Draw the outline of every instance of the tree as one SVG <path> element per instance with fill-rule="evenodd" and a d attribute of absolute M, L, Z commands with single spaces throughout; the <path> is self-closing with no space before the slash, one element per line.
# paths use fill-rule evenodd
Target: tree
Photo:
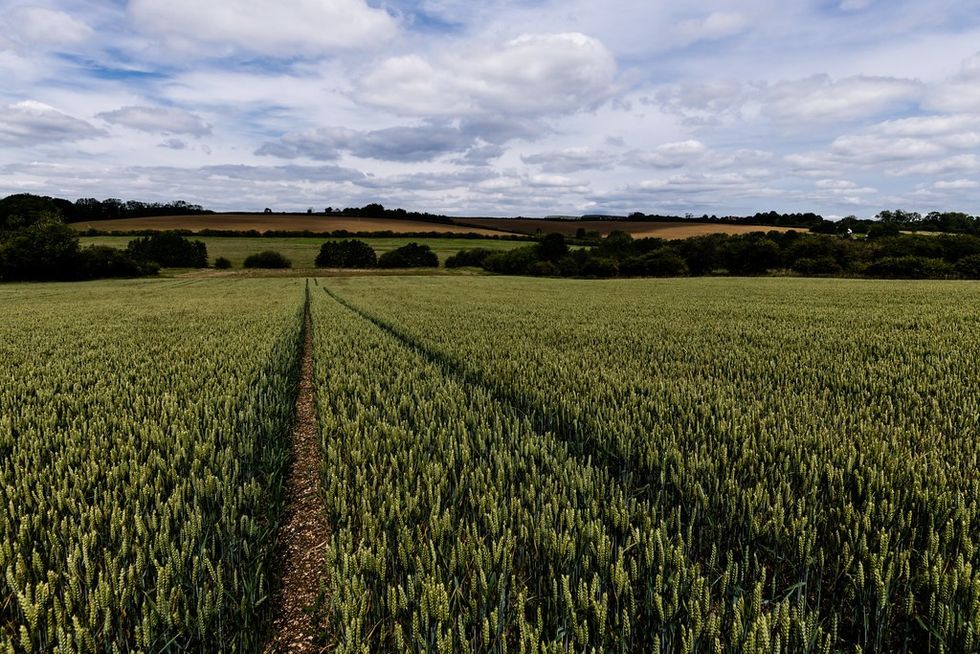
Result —
<path fill-rule="evenodd" d="M 316 267 L 327 268 L 371 268 L 377 266 L 377 256 L 373 248 L 362 240 L 345 240 L 343 241 L 329 241 L 323 244 L 315 261 Z"/>
<path fill-rule="evenodd" d="M 463 249 L 446 259 L 445 264 L 446 268 L 454 268 L 471 266 L 474 267 L 482 267 L 488 257 L 492 255 L 494 251 L 484 248 Z"/>
<path fill-rule="evenodd" d="M 386 214 L 383 205 L 376 203 L 372 203 L 365 206 L 360 210 L 360 214 L 364 217 L 381 218 Z"/>
<path fill-rule="evenodd" d="M 286 269 L 291 268 L 292 262 L 279 252 L 269 250 L 250 255 L 244 260 L 243 267 L 248 268 L 275 269 Z"/>
<path fill-rule="evenodd" d="M 58 205 L 54 199 L 30 194 L 16 194 L 0 199 L 0 233 L 24 228 L 42 222 L 61 222 L 63 217 Z"/>
<path fill-rule="evenodd" d="M 127 251 L 106 246 L 94 245 L 82 249 L 78 258 L 78 278 L 83 279 L 121 278 L 148 276 L 158 274 L 160 268 L 155 263 L 135 260 Z"/>
<path fill-rule="evenodd" d="M 0 278 L 7 281 L 16 280 L 66 280 L 75 279 L 80 276 L 79 265 L 79 238 L 73 229 L 56 220 L 43 220 L 9 233 L 0 243 Z"/>
<path fill-rule="evenodd" d="M 130 242 L 127 249 L 135 259 L 154 262 L 162 267 L 205 268 L 208 264 L 208 258 L 206 246 L 202 241 L 191 241 L 184 236 L 173 232 L 163 232 L 136 239 Z"/>
<path fill-rule="evenodd" d="M 539 244 L 537 248 L 538 258 L 544 261 L 555 262 L 568 254 L 569 249 L 563 234 L 557 233 L 552 233 L 544 237 Z"/>
<path fill-rule="evenodd" d="M 382 254 L 378 259 L 378 266 L 382 268 L 407 268 L 430 267 L 438 267 L 439 263 L 437 255 L 432 251 L 428 245 L 421 245 L 414 242 Z"/>
<path fill-rule="evenodd" d="M 723 263 L 730 273 L 737 275 L 752 275 L 763 274 L 772 269 L 779 267 L 781 263 L 781 252 L 777 244 L 767 237 L 759 238 L 746 237 L 733 237 L 723 245 L 720 252 Z"/>

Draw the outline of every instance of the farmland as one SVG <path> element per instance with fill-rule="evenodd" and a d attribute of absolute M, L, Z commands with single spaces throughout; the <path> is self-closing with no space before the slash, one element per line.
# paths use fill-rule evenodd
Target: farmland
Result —
<path fill-rule="evenodd" d="M 521 644 L 549 650 L 669 651 L 974 651 L 980 618 L 980 571 L 977 544 L 978 452 L 977 368 L 980 289 L 973 285 L 787 280 L 606 283 L 417 278 L 401 282 L 364 278 L 331 281 L 332 293 L 378 329 L 344 333 L 338 307 L 327 306 L 350 352 L 403 363 L 332 388 L 320 398 L 322 412 L 343 417 L 324 434 L 345 434 L 325 467 L 345 470 L 340 488 L 331 485 L 332 519 L 340 528 L 330 558 L 342 583 L 328 592 L 337 615 L 356 616 L 338 634 L 350 652 L 366 641 L 370 649 L 435 647 L 490 652 Z M 359 483 L 383 464 L 399 471 L 387 480 Z M 374 405 L 363 412 L 355 401 L 373 386 Z M 404 403 L 411 394 L 428 399 L 424 404 Z M 359 369 L 380 370 L 366 358 Z M 362 594 L 381 603 L 357 603 Z"/>
<path fill-rule="evenodd" d="M 976 390 L 980 384 L 980 287 L 968 282 L 896 282 L 789 278 L 584 281 L 519 278 L 363 276 L 309 280 L 312 376 L 321 459 L 318 498 L 328 529 L 311 623 L 327 651 L 976 652 L 980 633 L 980 442 Z M 221 629 L 228 651 L 260 651 L 285 460 L 305 296 L 303 280 L 210 279 L 0 286 L 2 347 L 0 447 L 0 644 L 20 649 L 200 650 L 207 630 Z"/>
<path fill-rule="evenodd" d="M 224 257 L 230 260 L 235 268 L 240 268 L 245 258 L 250 254 L 269 249 L 282 253 L 291 260 L 295 268 L 313 268 L 315 259 L 323 243 L 332 239 L 328 237 L 223 237 L 203 236 L 193 238 L 204 242 L 210 258 Z M 462 249 L 477 247 L 502 251 L 528 245 L 526 241 L 502 239 L 482 239 L 426 237 L 422 238 L 376 237 L 360 238 L 380 254 L 398 248 L 410 242 L 417 242 L 429 245 L 442 262 Z M 132 237 L 110 236 L 80 237 L 81 245 L 104 245 L 125 249 Z"/>
<path fill-rule="evenodd" d="M 303 297 L 302 281 L 241 280 L 203 284 L 174 281 L 0 286 L 0 360 L 0 651 L 115 651 L 212 650 L 217 642 L 230 651 L 252 651 L 262 642 L 264 618 L 262 607 L 270 585 L 269 564 L 281 497 L 279 477 L 288 453 L 288 424 L 292 414 Z"/>
<path fill-rule="evenodd" d="M 797 231 L 792 228 L 723 223 L 702 223 L 691 221 L 672 221 L 656 222 L 617 220 L 565 220 L 498 218 L 468 218 L 457 220 L 462 225 L 527 234 L 537 234 L 560 233 L 571 237 L 580 229 L 597 232 L 604 236 L 613 231 L 624 231 L 636 238 L 654 237 L 671 240 L 688 238 L 710 234 L 743 234 L 762 231 Z"/>
<path fill-rule="evenodd" d="M 203 230 L 244 231 L 255 230 L 260 232 L 275 231 L 307 231 L 325 233 L 342 230 L 353 232 L 375 232 L 414 233 L 437 232 L 449 235 L 473 233 L 487 236 L 500 235 L 505 233 L 493 228 L 472 227 L 416 220 L 318 215 L 314 214 L 208 214 L 210 215 L 166 216 L 76 222 L 72 226 L 79 230 L 118 231 L 125 232 L 147 230 L 187 230 L 196 232 Z"/>

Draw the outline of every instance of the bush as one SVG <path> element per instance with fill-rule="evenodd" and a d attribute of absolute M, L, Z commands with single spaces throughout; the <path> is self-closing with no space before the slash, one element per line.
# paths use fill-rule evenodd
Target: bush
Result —
<path fill-rule="evenodd" d="M 980 279 L 980 254 L 976 254 L 965 257 L 959 260 L 956 265 L 956 271 L 961 277 L 969 279 Z"/>
<path fill-rule="evenodd" d="M 217 257 L 214 262 L 214 269 L 224 270 L 229 269 L 233 266 L 230 260 L 224 257 Z"/>
<path fill-rule="evenodd" d="M 803 275 L 830 275 L 839 273 L 843 270 L 837 260 L 830 256 L 821 256 L 813 258 L 802 258 L 795 261 L 792 266 L 792 270 Z"/>
<path fill-rule="evenodd" d="M 494 251 L 484 248 L 474 248 L 472 249 L 464 249 L 446 259 L 445 264 L 446 268 L 454 268 L 471 266 L 476 267 L 482 267 L 488 257 L 492 255 Z"/>
<path fill-rule="evenodd" d="M 81 250 L 79 257 L 79 278 L 88 279 L 131 277 L 138 277 L 159 274 L 159 266 L 152 262 L 140 261 L 133 258 L 127 251 L 112 247 L 95 245 Z"/>
<path fill-rule="evenodd" d="M 781 259 L 781 252 L 778 244 L 768 237 L 759 238 L 750 235 L 742 237 L 734 237 L 728 240 L 720 250 L 722 261 L 731 274 L 738 275 L 752 275 L 763 274 L 772 269 L 780 267 Z"/>
<path fill-rule="evenodd" d="M 552 277 L 560 275 L 560 271 L 557 265 L 551 261 L 537 261 L 531 265 L 528 272 L 532 275 L 537 276 L 550 276 Z"/>
<path fill-rule="evenodd" d="M 911 256 L 886 257 L 872 263 L 864 270 L 867 276 L 884 278 L 905 279 L 916 279 L 943 278 L 951 276 L 955 270 L 952 265 L 939 259 Z"/>
<path fill-rule="evenodd" d="M 251 269 L 287 269 L 292 267 L 292 262 L 280 253 L 272 250 L 268 250 L 250 255 L 244 260 L 243 267 Z"/>
<path fill-rule="evenodd" d="M 323 244 L 315 261 L 316 267 L 327 268 L 374 268 L 377 264 L 377 256 L 373 248 L 362 240 L 345 240 L 343 241 L 330 241 Z"/>
<path fill-rule="evenodd" d="M 539 259 L 543 261 L 554 262 L 559 260 L 568 254 L 569 250 L 564 235 L 557 233 L 552 233 L 543 238 L 537 247 L 537 255 Z"/>
<path fill-rule="evenodd" d="M 901 231 L 898 225 L 893 223 L 879 223 L 874 224 L 869 227 L 866 233 L 869 240 L 898 236 L 900 235 Z"/>
<path fill-rule="evenodd" d="M 619 273 L 619 267 L 617 261 L 614 259 L 602 257 L 590 257 L 583 267 L 582 272 L 586 277 L 603 278 L 616 277 Z"/>
<path fill-rule="evenodd" d="M 537 262 L 537 246 L 516 248 L 505 252 L 497 252 L 485 258 L 483 265 L 485 269 L 496 273 L 517 275 L 528 274 L 532 265 Z"/>
<path fill-rule="evenodd" d="M 684 258 L 671 248 L 664 247 L 639 257 L 632 257 L 624 261 L 620 266 L 620 270 L 624 275 L 637 276 L 670 277 L 688 276 L 690 271 Z"/>
<path fill-rule="evenodd" d="M 154 262 L 162 267 L 204 268 L 208 266 L 208 256 L 205 244 L 200 241 L 190 241 L 186 236 L 173 232 L 161 232 L 133 240 L 129 244 L 127 250 L 135 259 Z"/>
<path fill-rule="evenodd" d="M 0 243 L 0 280 L 66 280 L 79 278 L 79 244 L 78 237 L 74 230 L 63 223 L 52 221 L 36 222 L 24 228 L 9 232 Z"/>
<path fill-rule="evenodd" d="M 438 267 L 439 263 L 437 255 L 432 251 L 428 245 L 421 245 L 417 243 L 410 243 L 404 246 L 382 254 L 378 259 L 378 266 L 382 268 L 407 268 Z"/>

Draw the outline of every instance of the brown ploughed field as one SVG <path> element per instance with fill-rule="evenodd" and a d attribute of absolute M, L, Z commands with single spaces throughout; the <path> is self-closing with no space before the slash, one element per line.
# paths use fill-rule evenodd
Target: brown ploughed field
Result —
<path fill-rule="evenodd" d="M 449 234 L 459 234 L 474 233 L 486 235 L 502 235 L 497 229 L 443 224 L 432 222 L 379 218 L 337 217 L 312 214 L 215 214 L 213 215 L 169 216 L 92 221 L 72 224 L 76 229 L 83 230 L 93 229 L 105 232 L 119 231 L 124 232 L 148 230 L 188 230 L 196 232 L 203 230 L 219 230 L 240 231 L 255 230 L 260 232 L 277 231 L 306 231 L 327 233 L 342 230 L 353 232 L 376 232 L 411 233 L 434 232 Z"/>

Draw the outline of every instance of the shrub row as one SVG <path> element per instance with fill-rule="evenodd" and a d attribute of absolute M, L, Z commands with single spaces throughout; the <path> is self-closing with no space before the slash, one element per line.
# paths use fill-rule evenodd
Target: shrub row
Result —
<path fill-rule="evenodd" d="M 592 248 L 572 250 L 561 234 L 549 234 L 536 245 L 495 253 L 480 249 L 462 250 L 447 261 L 447 267 L 476 266 L 501 274 L 576 277 L 669 277 L 717 274 L 740 275 L 759 275 L 785 269 L 806 276 L 832 276 L 839 275 L 905 279 L 980 279 L 980 237 L 965 235 L 922 236 L 902 235 L 870 239 L 854 239 L 833 235 L 771 232 L 740 235 L 715 234 L 675 241 L 652 238 L 634 239 L 625 232 L 613 232 Z"/>

